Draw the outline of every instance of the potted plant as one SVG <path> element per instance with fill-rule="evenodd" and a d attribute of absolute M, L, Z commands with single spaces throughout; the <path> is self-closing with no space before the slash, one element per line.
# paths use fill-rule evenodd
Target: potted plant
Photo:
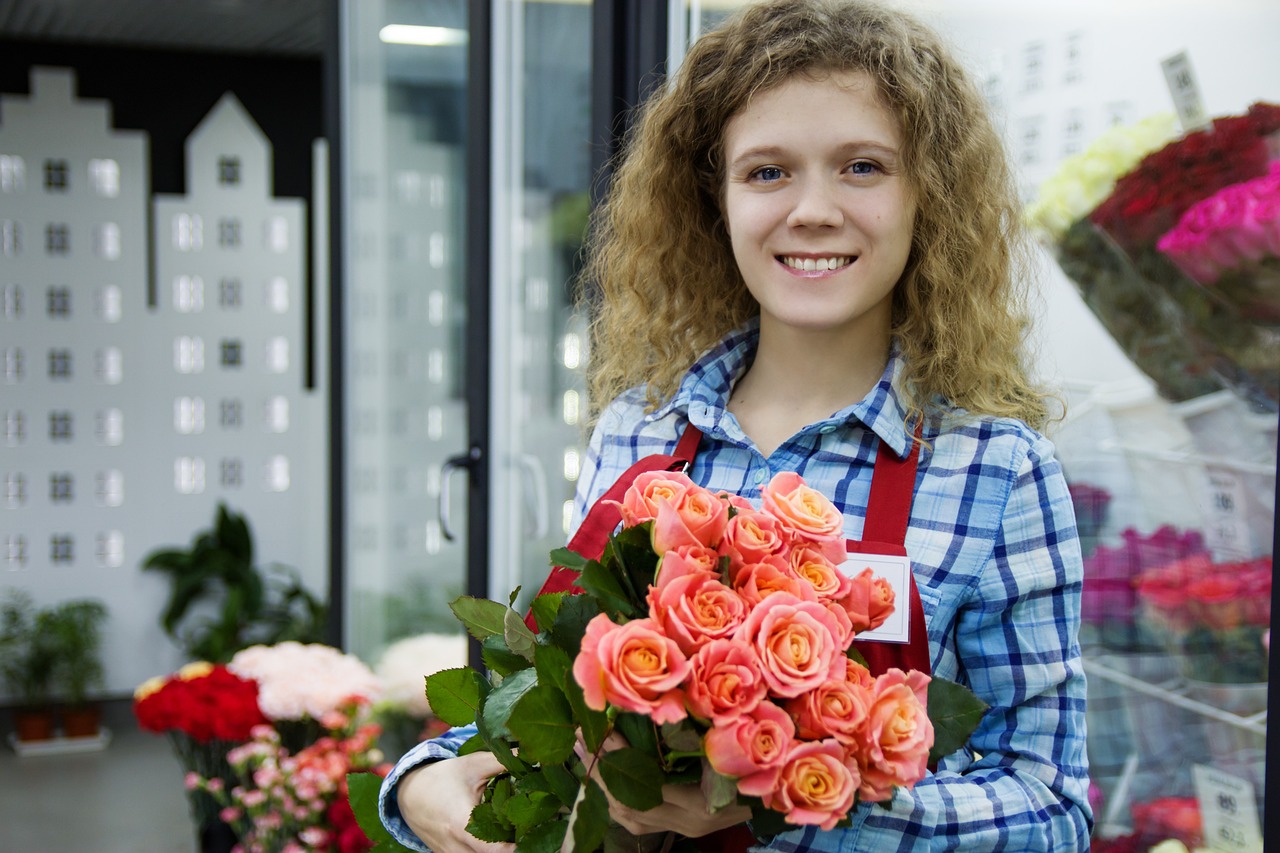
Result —
<path fill-rule="evenodd" d="M 48 740 L 54 736 L 55 720 L 51 694 L 54 653 L 54 643 L 47 612 L 38 609 L 29 593 L 23 590 L 10 589 L 0 605 L 0 680 L 17 703 L 14 713 L 14 722 L 19 740 L 26 741 Z"/>
<path fill-rule="evenodd" d="M 254 566 L 252 534 L 244 516 L 232 512 L 219 503 L 213 528 L 198 533 L 189 549 L 162 549 L 149 554 L 142 568 L 166 573 L 171 579 L 170 597 L 160 620 L 167 635 L 178 641 L 190 659 L 224 664 L 239 650 L 255 644 L 272 644 L 293 639 L 305 643 L 323 642 L 328 608 L 302 585 L 294 570 L 274 565 L 264 571 Z"/>
<path fill-rule="evenodd" d="M 91 692 L 103 686 L 104 668 L 101 656 L 102 628 L 107 616 L 107 607 L 99 600 L 83 599 L 64 602 L 47 611 L 46 621 L 53 648 L 52 693 L 62 702 L 61 717 L 64 734 L 68 737 L 93 737 L 99 734 L 101 718 L 101 704 L 90 696 Z"/>

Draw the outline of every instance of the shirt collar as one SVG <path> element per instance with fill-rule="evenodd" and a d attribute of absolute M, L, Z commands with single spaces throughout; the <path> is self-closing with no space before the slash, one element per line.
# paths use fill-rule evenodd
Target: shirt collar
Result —
<path fill-rule="evenodd" d="M 758 320 L 754 320 L 729 334 L 697 360 L 686 374 L 673 397 L 649 416 L 653 421 L 675 412 L 682 414 L 693 424 L 705 432 L 716 430 L 727 411 L 728 398 L 734 384 L 750 365 L 758 343 Z M 871 430 L 900 457 L 905 455 L 911 444 L 911 438 L 905 426 L 905 409 L 901 392 L 903 361 L 895 340 L 883 374 L 875 386 L 858 402 L 807 428 L 820 430 L 831 427 L 859 423 Z"/>

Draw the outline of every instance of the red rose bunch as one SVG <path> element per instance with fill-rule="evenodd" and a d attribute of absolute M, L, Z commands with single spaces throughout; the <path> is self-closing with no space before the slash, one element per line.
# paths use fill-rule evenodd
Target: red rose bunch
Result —
<path fill-rule="evenodd" d="M 200 743 L 207 743 L 212 740 L 246 741 L 254 726 L 268 723 L 258 704 L 258 686 L 255 681 L 243 679 L 230 672 L 224 665 L 199 662 L 185 666 L 173 675 L 149 679 L 135 690 L 133 709 L 141 728 L 158 733 L 180 732 Z"/>
<path fill-rule="evenodd" d="M 1280 105 L 1257 103 L 1245 115 L 1216 118 L 1210 128 L 1188 134 L 1144 158 L 1137 168 L 1118 180 L 1112 194 L 1091 213 L 1089 218 L 1128 251 L 1153 244 L 1160 236 L 1174 227 L 1185 211 L 1197 202 L 1229 185 L 1243 182 L 1266 174 L 1271 153 L 1269 138 L 1280 129 Z"/>
<path fill-rule="evenodd" d="M 625 528 L 652 523 L 652 548 L 659 557 L 656 575 L 647 593 L 648 615 L 618 624 L 603 612 L 589 622 L 572 670 L 588 707 L 641 713 L 661 725 L 691 719 L 701 736 L 707 761 L 718 774 L 735 780 L 738 794 L 757 798 L 792 825 L 816 825 L 828 830 L 846 817 L 857 802 L 888 800 L 896 787 L 910 788 L 924 775 L 935 732 L 926 712 L 927 674 L 892 669 L 877 677 L 847 654 L 855 636 L 879 627 L 894 609 L 894 590 L 868 568 L 851 576 L 840 569 L 845 559 L 842 516 L 833 504 L 794 473 L 778 474 L 763 490 L 763 507 L 758 510 L 742 498 L 712 494 L 681 474 L 658 472 L 640 476 L 620 504 Z"/>

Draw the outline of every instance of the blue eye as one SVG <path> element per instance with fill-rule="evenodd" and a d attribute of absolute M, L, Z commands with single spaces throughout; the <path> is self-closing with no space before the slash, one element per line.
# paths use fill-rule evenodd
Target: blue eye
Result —
<path fill-rule="evenodd" d="M 849 168 L 851 172 L 857 175 L 872 175 L 880 169 L 877 165 L 869 161 L 856 161 L 850 165 Z"/>
<path fill-rule="evenodd" d="M 779 180 L 783 177 L 783 172 L 779 167 L 773 166 L 765 166 L 754 171 L 750 174 L 753 179 L 768 182 Z"/>

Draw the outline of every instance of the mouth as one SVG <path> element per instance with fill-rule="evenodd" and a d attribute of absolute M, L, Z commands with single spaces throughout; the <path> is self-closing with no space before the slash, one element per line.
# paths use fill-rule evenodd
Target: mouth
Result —
<path fill-rule="evenodd" d="M 781 255 L 775 257 L 779 262 L 792 269 L 801 272 L 823 272 L 841 269 L 853 263 L 857 258 L 852 256 L 802 257 Z"/>

